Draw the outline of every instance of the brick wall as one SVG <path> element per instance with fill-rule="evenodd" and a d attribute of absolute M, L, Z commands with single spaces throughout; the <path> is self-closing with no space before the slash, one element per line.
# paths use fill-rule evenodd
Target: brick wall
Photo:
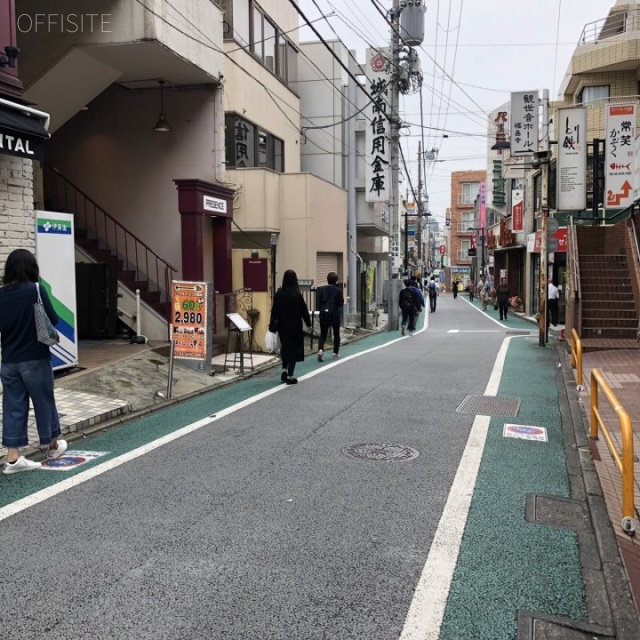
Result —
<path fill-rule="evenodd" d="M 459 223 L 463 222 L 463 212 L 473 212 L 473 203 L 466 205 L 461 204 L 463 183 L 476 182 L 481 182 L 486 180 L 486 171 L 462 171 L 451 173 L 451 221 L 449 245 L 449 255 L 450 265 L 455 266 L 472 266 L 473 261 L 470 257 L 463 261 L 459 258 L 463 240 L 469 241 L 473 233 L 459 233 Z M 477 251 L 481 251 L 478 246 Z M 476 226 L 472 224 L 468 226 Z"/>
<path fill-rule="evenodd" d="M 35 228 L 33 198 L 33 176 L 32 161 L 25 159 L 0 154 L 0 269 L 2 269 L 8 254 L 16 248 L 25 248 L 35 252 Z"/>

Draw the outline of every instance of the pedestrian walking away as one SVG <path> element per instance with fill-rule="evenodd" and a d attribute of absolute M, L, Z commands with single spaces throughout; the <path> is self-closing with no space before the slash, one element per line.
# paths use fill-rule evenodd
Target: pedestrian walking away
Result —
<path fill-rule="evenodd" d="M 411 280 L 411 285 L 413 289 L 416 294 L 418 305 L 416 308 L 415 316 L 415 320 L 417 321 L 417 317 L 422 310 L 425 306 L 425 299 L 421 289 L 419 287 L 416 280 Z"/>
<path fill-rule="evenodd" d="M 9 474 L 40 469 L 41 463 L 30 460 L 20 455 L 20 449 L 28 445 L 28 425 L 29 399 L 33 405 L 40 446 L 48 450 L 47 457 L 52 460 L 59 457 L 67 450 L 67 442 L 62 439 L 59 418 L 55 402 L 53 373 L 49 347 L 38 340 L 34 310 L 39 295 L 47 315 L 53 325 L 57 324 L 59 319 L 51 303 L 46 288 L 39 284 L 39 269 L 35 256 L 26 249 L 16 249 L 10 253 L 6 261 L 0 295 L 0 334 L 2 362 L 0 366 L 0 378 L 3 387 L 2 402 L 3 411 L 2 444 L 8 449 L 3 474 Z"/>
<path fill-rule="evenodd" d="M 490 289 L 489 288 L 488 281 L 482 278 L 478 284 L 478 290 L 482 306 L 482 310 L 486 312 L 489 300 L 489 293 Z"/>
<path fill-rule="evenodd" d="M 281 381 L 287 384 L 295 384 L 299 381 L 294 377 L 296 363 L 304 360 L 304 334 L 302 326 L 303 321 L 309 332 L 311 332 L 311 321 L 308 308 L 299 288 L 297 274 L 292 270 L 286 270 L 283 276 L 282 287 L 275 293 L 268 331 L 279 334 L 281 345 L 281 354 L 282 364 Z"/>
<path fill-rule="evenodd" d="M 415 315 L 419 305 L 419 301 L 410 280 L 406 279 L 404 282 L 405 288 L 400 291 L 398 302 L 401 313 L 401 334 L 405 336 L 405 330 L 408 330 L 410 335 L 413 335 L 415 328 Z"/>
<path fill-rule="evenodd" d="M 548 278 L 548 289 L 547 304 L 548 308 L 547 319 L 547 328 L 550 324 L 555 327 L 558 323 L 559 290 L 555 285 L 552 278 Z"/>
<path fill-rule="evenodd" d="M 498 306 L 500 320 L 507 320 L 510 294 L 510 288 L 507 283 L 506 278 L 502 278 L 496 290 L 496 298 Z"/>
<path fill-rule="evenodd" d="M 457 297 L 458 291 L 458 284 L 457 280 L 454 280 L 452 284 L 452 289 L 454 301 Z"/>
<path fill-rule="evenodd" d="M 436 276 L 432 276 L 427 286 L 427 290 L 429 298 L 430 308 L 430 313 L 436 313 L 437 301 L 438 293 L 439 293 L 437 280 L 436 282 L 435 277 Z"/>
<path fill-rule="evenodd" d="M 330 272 L 327 276 L 328 285 L 317 288 L 317 305 L 319 312 L 320 334 L 317 357 L 319 361 L 323 361 L 324 355 L 324 348 L 328 333 L 330 327 L 332 331 L 333 341 L 333 359 L 339 358 L 340 340 L 340 326 L 344 301 L 342 289 L 337 286 L 338 276 L 336 272 Z"/>
<path fill-rule="evenodd" d="M 467 289 L 469 297 L 469 301 L 472 302 L 474 301 L 475 293 L 475 286 L 474 282 L 469 282 L 467 286 Z"/>

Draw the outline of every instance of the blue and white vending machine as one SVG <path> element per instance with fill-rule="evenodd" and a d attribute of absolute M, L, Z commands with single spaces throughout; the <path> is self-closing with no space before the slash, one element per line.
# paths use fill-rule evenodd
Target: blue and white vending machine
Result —
<path fill-rule="evenodd" d="M 36 256 L 39 264 L 41 283 L 46 289 L 59 319 L 56 328 L 60 335 L 60 343 L 50 347 L 52 355 L 52 366 L 54 370 L 78 366 L 78 347 L 76 313 L 75 243 L 74 238 L 74 214 L 43 211 L 35 211 L 36 225 Z"/>

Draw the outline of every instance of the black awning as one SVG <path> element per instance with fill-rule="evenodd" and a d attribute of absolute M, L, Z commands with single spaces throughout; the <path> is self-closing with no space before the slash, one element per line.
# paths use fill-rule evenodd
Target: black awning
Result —
<path fill-rule="evenodd" d="M 0 154 L 10 155 L 38 160 L 44 160 L 44 141 L 49 138 L 49 134 L 45 128 L 43 120 L 30 114 L 12 109 L 0 104 Z"/>

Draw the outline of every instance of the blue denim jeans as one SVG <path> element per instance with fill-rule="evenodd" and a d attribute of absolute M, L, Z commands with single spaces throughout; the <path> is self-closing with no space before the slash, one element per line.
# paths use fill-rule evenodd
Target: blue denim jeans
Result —
<path fill-rule="evenodd" d="M 54 397 L 53 371 L 49 360 L 32 360 L 18 363 L 2 363 L 0 367 L 0 377 L 3 387 L 3 428 L 2 445 L 9 448 L 20 448 L 28 445 L 28 414 L 30 397 L 33 404 L 40 444 L 47 447 L 53 440 L 61 435 L 59 420 Z"/>

